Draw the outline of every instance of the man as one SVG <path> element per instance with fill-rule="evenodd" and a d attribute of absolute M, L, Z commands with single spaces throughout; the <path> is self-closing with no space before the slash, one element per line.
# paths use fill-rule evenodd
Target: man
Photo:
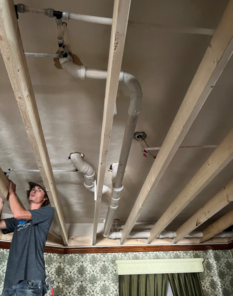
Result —
<path fill-rule="evenodd" d="M 29 189 L 26 194 L 30 204 L 30 210 L 24 210 L 19 203 L 15 192 L 16 190 L 16 185 L 10 180 L 9 189 L 9 201 L 12 213 L 13 213 L 13 218 L 1 219 L 1 214 L 3 206 L 3 201 L 0 197 L 0 228 L 3 234 L 14 232 L 11 244 L 7 266 L 2 296 L 10 296 L 14 295 L 21 296 L 30 296 L 34 295 L 43 296 L 47 293 L 47 287 L 45 283 L 46 274 L 45 273 L 45 266 L 43 253 L 47 237 L 54 215 L 54 210 L 51 206 L 47 207 L 49 200 L 45 188 L 40 184 L 29 182 Z"/>

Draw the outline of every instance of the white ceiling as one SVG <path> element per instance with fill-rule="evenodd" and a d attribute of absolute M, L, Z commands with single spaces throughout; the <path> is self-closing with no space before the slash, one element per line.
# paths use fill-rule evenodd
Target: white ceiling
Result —
<path fill-rule="evenodd" d="M 210 36 L 187 34 L 132 28 L 128 28 L 122 70 L 131 73 L 138 78 L 143 91 L 142 109 L 136 130 L 147 132 L 147 141 L 150 146 L 161 146 L 164 139 L 212 37 Z M 81 81 L 71 78 L 63 71 L 56 68 L 52 59 L 27 57 L 27 61 L 51 163 L 54 169 L 72 169 L 73 165 L 67 159 L 70 152 L 79 151 L 86 155 L 85 159 L 92 165 L 97 173 L 104 98 L 105 82 L 91 80 Z M 151 23 L 188 27 L 216 28 L 227 4 L 228 0 L 163 0 L 151 1 L 133 0 L 129 19 L 136 22 Z M 0 165 L 5 171 L 9 168 L 28 169 L 38 169 L 34 157 L 2 59 L 0 57 L 0 93 Z M 233 84 L 232 80 L 233 62 L 232 58 L 182 144 L 186 145 L 198 145 L 219 144 L 233 126 L 232 107 Z M 145 207 L 138 221 L 156 221 L 185 186 L 213 150 L 209 149 L 183 149 L 178 151 L 156 190 Z M 101 69 L 107 69 L 109 47 L 111 28 L 107 26 L 68 21 L 67 32 L 72 52 L 77 55 L 86 67 Z M 56 173 L 55 178 L 60 200 L 63 208 L 66 223 L 89 223 L 93 222 L 94 206 L 93 195 L 83 187 L 82 177 L 81 173 Z M 25 52 L 36 52 L 55 53 L 57 49 L 55 20 L 37 14 L 19 14 L 19 25 Z M 152 157 L 144 158 L 138 141 L 133 143 L 124 179 L 124 188 L 116 217 L 122 221 L 126 220 L 143 183 L 154 160 Z M 19 0 L 30 7 L 47 8 L 97 16 L 112 17 L 113 1 L 105 0 L 51 1 Z M 189 217 L 233 178 L 233 166 L 231 162 L 168 227 L 174 231 Z M 129 94 L 127 88 L 120 84 L 117 100 L 118 115 L 115 115 L 107 166 L 118 161 L 121 147 L 129 102 Z M 27 209 L 26 193 L 28 181 L 41 181 L 38 173 L 22 171 L 11 172 L 10 176 L 17 185 L 17 193 Z M 100 213 L 100 222 L 104 219 L 107 212 L 108 200 L 104 195 Z M 233 208 L 230 204 L 202 226 L 202 228 Z M 106 171 L 105 184 L 111 187 L 111 173 Z M 10 213 L 10 209 L 4 208 L 4 213 Z"/>

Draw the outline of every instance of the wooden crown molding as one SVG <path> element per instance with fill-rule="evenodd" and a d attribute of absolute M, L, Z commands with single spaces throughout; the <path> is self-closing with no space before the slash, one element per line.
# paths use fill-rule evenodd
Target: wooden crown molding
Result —
<path fill-rule="evenodd" d="M 229 250 L 233 249 L 233 242 L 226 244 L 217 244 L 183 245 L 174 245 L 152 246 L 151 245 L 145 246 L 127 246 L 121 247 L 123 246 L 115 247 L 79 247 L 75 248 L 61 247 L 46 246 L 44 250 L 45 253 L 66 254 L 80 254 L 103 253 L 116 253 L 139 252 L 158 252 L 181 251 L 197 251 L 220 250 Z M 11 242 L 4 242 L 0 241 L 0 249 L 10 249 Z"/>

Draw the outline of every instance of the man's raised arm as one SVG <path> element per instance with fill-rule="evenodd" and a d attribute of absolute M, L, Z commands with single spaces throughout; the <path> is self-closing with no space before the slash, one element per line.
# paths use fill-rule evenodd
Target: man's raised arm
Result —
<path fill-rule="evenodd" d="M 10 179 L 9 188 L 9 201 L 11 210 L 13 215 L 15 219 L 19 220 L 24 219 L 31 220 L 31 213 L 22 208 L 19 202 L 15 192 L 16 190 L 16 186 Z"/>

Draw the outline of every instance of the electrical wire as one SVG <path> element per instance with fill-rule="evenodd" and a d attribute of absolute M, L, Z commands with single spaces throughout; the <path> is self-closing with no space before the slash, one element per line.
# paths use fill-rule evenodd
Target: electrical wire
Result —
<path fill-rule="evenodd" d="M 145 150 L 147 148 L 143 145 L 143 141 L 145 143 L 147 147 L 149 147 L 147 143 L 144 139 L 140 139 L 139 142 L 142 148 L 141 149 L 142 152 L 145 157 L 146 157 L 146 154 L 144 154 L 148 152 L 155 160 L 156 156 L 154 155 L 150 152 L 151 151 Z"/>
<path fill-rule="evenodd" d="M 156 156 L 154 155 L 149 151 L 147 150 L 152 157 L 154 158 Z M 149 148 L 149 147 L 145 139 L 143 139 L 143 140 L 148 148 Z"/>

